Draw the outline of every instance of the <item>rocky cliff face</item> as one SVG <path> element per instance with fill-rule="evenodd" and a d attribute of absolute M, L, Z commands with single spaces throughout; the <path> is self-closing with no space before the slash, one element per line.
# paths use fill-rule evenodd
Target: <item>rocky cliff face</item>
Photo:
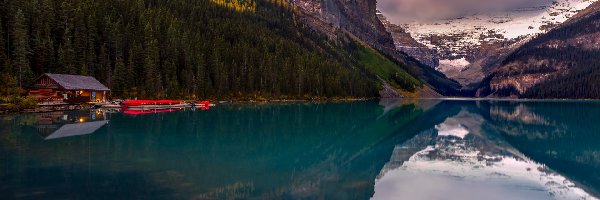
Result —
<path fill-rule="evenodd" d="M 378 18 L 382 23 L 386 29 L 391 35 L 394 41 L 394 45 L 397 50 L 405 53 L 413 57 L 422 63 L 428 66 L 435 68 L 439 65 L 439 55 L 436 49 L 427 47 L 427 46 L 417 41 L 403 28 L 388 21 L 386 17 L 381 13 L 377 13 Z"/>
<path fill-rule="evenodd" d="M 398 63 L 399 66 L 411 74 L 427 83 L 422 89 L 431 92 L 430 88 L 443 95 L 456 95 L 460 87 L 459 84 L 449 79 L 444 75 L 425 65 L 416 60 L 412 57 L 398 51 L 391 34 L 386 29 L 378 17 L 376 8 L 377 0 L 291 0 L 292 4 L 300 9 L 302 20 L 310 25 L 318 31 L 325 34 L 334 39 L 336 38 L 336 32 L 341 31 L 349 33 L 355 36 L 368 45 L 378 50 L 391 59 Z"/>
<path fill-rule="evenodd" d="M 357 0 L 353 1 L 343 0 L 293 0 L 293 3 L 305 14 L 304 17 L 315 27 L 325 33 L 332 33 L 331 27 L 347 31 L 368 44 L 378 49 L 386 49 L 393 48 L 393 40 L 382 24 L 378 19 L 376 15 L 376 0 Z"/>

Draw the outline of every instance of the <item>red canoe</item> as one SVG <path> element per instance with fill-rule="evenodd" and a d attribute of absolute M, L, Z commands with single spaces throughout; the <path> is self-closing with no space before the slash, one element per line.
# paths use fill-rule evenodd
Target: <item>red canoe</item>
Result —
<path fill-rule="evenodd" d="M 173 105 L 182 104 L 183 102 L 184 101 L 176 100 L 128 100 L 130 101 L 125 101 L 122 103 L 126 106 L 133 106 L 152 105 Z"/>
<path fill-rule="evenodd" d="M 142 115 L 147 114 L 164 113 L 174 112 L 176 111 L 183 110 L 180 108 L 177 108 L 173 109 L 167 109 L 149 110 L 126 110 L 125 109 L 124 114 L 129 115 Z"/>

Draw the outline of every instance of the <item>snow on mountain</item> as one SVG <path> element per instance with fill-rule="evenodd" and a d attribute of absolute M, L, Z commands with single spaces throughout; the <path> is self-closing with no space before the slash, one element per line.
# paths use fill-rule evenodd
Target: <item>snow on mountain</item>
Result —
<path fill-rule="evenodd" d="M 480 45 L 484 42 L 490 42 L 515 39 L 523 36 L 541 33 L 545 32 L 554 26 L 563 22 L 598 0 L 556 0 L 556 1 L 539 4 L 535 6 L 515 9 L 503 12 L 474 14 L 453 19 L 439 20 L 427 23 L 413 22 L 402 26 L 418 41 L 432 48 L 437 47 L 450 52 L 448 57 L 460 57 L 466 55 L 469 48 Z"/>
<path fill-rule="evenodd" d="M 438 67 L 437 66 L 437 70 L 443 72 L 447 72 L 451 70 L 463 70 L 471 63 L 465 59 L 467 58 L 462 57 L 464 58 L 456 59 L 448 59 L 440 60 L 439 63 L 440 63 Z"/>
<path fill-rule="evenodd" d="M 422 20 L 418 18 L 408 20 L 396 11 L 385 7 L 388 3 L 402 0 L 381 1 L 379 17 L 394 39 L 394 43 L 397 49 L 436 69 L 465 86 L 471 85 L 480 82 L 486 76 L 495 71 L 497 65 L 503 58 L 521 45 L 537 35 L 548 31 L 572 17 L 598 0 L 534 0 L 505 9 L 492 11 L 488 9 L 484 11 L 478 10 L 460 12 L 460 15 L 455 15 L 450 19 L 441 18 Z"/>

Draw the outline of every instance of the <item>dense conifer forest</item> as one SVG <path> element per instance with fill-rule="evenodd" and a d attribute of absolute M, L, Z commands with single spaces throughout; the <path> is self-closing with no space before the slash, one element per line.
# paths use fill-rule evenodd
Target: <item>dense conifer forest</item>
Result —
<path fill-rule="evenodd" d="M 574 38 L 583 38 L 591 36 L 596 37 L 600 32 L 600 13 L 596 13 L 575 22 L 566 24 L 558 28 L 536 38 L 525 44 L 507 58 L 502 64 L 505 65 L 512 62 L 529 64 L 504 72 L 503 76 L 509 77 L 514 75 L 525 74 L 553 74 L 545 80 L 529 89 L 519 96 L 523 98 L 538 98 L 542 99 L 551 98 L 588 99 L 600 99 L 600 52 L 597 47 L 591 49 L 589 45 L 594 43 L 586 43 L 587 41 L 575 42 Z M 511 90 L 509 89 L 505 91 L 499 91 L 496 93 L 506 96 L 517 93 L 515 89 Z"/>
<path fill-rule="evenodd" d="M 549 98 L 572 99 L 600 99 L 600 50 L 588 51 L 580 48 L 570 47 L 558 52 L 549 50 L 541 51 L 543 52 L 552 54 L 555 59 L 564 59 L 571 60 L 570 64 L 570 69 L 564 74 L 558 75 L 533 87 L 526 92 L 522 97 L 531 98 L 538 98 L 542 99 Z"/>
<path fill-rule="evenodd" d="M 2 95 L 6 96 L 17 91 L 18 86 L 26 87 L 35 77 L 43 73 L 61 73 L 87 75 L 93 76 L 111 88 L 113 97 L 126 98 L 228 98 L 252 99 L 261 98 L 368 97 L 377 97 L 381 84 L 378 74 L 367 64 L 378 61 L 360 59 L 387 59 L 375 51 L 363 51 L 360 58 L 355 57 L 357 53 L 343 47 L 361 44 L 342 32 L 338 33 L 340 40 L 332 41 L 317 33 L 297 20 L 296 13 L 281 1 L 222 1 L 174 0 L 170 1 L 154 0 L 5 0 L 0 3 L 0 86 Z M 412 91 L 422 83 L 398 67 L 381 78 L 392 81 L 397 88 Z"/>

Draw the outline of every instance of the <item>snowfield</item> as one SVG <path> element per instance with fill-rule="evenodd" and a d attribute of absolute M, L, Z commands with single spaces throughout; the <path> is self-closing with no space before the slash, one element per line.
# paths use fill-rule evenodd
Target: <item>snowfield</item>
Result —
<path fill-rule="evenodd" d="M 466 58 L 462 57 L 464 58 L 452 60 L 447 59 L 441 60 L 438 62 L 440 63 L 438 67 L 437 68 L 438 71 L 443 72 L 447 72 L 451 70 L 456 70 L 461 71 L 465 69 L 470 63 L 470 62 L 466 60 Z"/>
<path fill-rule="evenodd" d="M 426 45 L 433 46 L 427 38 L 432 35 L 463 35 L 456 43 L 458 47 L 478 45 L 483 41 L 496 40 L 496 37 L 489 37 L 490 33 L 495 33 L 500 34 L 506 39 L 514 39 L 523 36 L 546 32 L 546 26 L 562 23 L 579 12 L 598 0 L 557 0 L 549 5 L 540 5 L 535 7 L 523 8 L 500 13 L 488 14 L 475 14 L 455 19 L 443 20 L 427 23 L 414 22 L 409 24 L 403 24 L 411 36 Z"/>

